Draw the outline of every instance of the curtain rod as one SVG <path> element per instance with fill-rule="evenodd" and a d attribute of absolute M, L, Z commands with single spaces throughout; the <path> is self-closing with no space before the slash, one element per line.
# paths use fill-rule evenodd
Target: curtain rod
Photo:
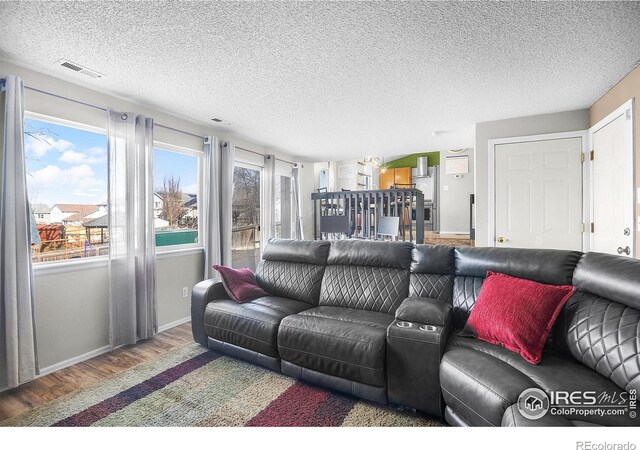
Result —
<path fill-rule="evenodd" d="M 236 146 L 237 149 L 245 151 L 251 153 L 261 156 L 267 156 L 264 154 L 260 153 L 253 150 L 247 149 L 242 147 Z M 278 161 L 279 161 L 290 164 L 294 166 L 297 166 L 297 163 L 282 159 L 276 157 L 275 159 Z"/>
<path fill-rule="evenodd" d="M 100 106 L 88 103 L 53 93 L 25 85 L 25 89 L 40 93 L 85 106 L 97 109 L 105 112 L 109 109 Z M 181 130 L 158 123 L 154 123 L 155 126 L 169 130 L 187 135 L 201 139 L 205 137 L 196 134 Z M 255 151 L 240 147 L 235 147 L 241 150 L 246 151 L 261 156 L 266 156 L 263 154 Z M 297 166 L 297 163 L 281 159 L 276 157 L 276 160 L 296 166 Z"/>

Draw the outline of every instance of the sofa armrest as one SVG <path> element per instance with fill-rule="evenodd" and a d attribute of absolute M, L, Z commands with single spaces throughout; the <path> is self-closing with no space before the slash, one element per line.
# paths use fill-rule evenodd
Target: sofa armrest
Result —
<path fill-rule="evenodd" d="M 229 297 L 221 282 L 213 279 L 209 279 L 198 283 L 193 287 L 191 298 L 191 322 L 193 338 L 198 343 L 206 347 L 207 345 L 207 336 L 204 327 L 204 315 L 207 304 L 211 301 L 217 299 L 225 299 Z"/>
<path fill-rule="evenodd" d="M 405 299 L 397 310 L 395 316 L 396 320 L 414 322 L 430 325 L 444 327 L 448 326 L 450 322 L 452 308 L 449 304 L 439 300 L 423 297 L 409 297 Z"/>

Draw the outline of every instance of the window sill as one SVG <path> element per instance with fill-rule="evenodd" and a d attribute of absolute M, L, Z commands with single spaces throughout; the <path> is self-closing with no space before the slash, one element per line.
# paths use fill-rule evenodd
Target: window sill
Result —
<path fill-rule="evenodd" d="M 102 268 L 107 268 L 109 259 L 108 256 L 98 256 L 75 260 L 70 260 L 54 262 L 33 264 L 34 276 L 46 276 L 50 275 Z"/>
<path fill-rule="evenodd" d="M 189 255 L 202 254 L 204 253 L 204 247 L 188 247 L 190 248 L 164 249 L 160 250 L 156 249 L 156 260 L 160 260 L 167 259 L 174 257 L 187 256 Z"/>
<path fill-rule="evenodd" d="M 103 268 L 108 268 L 109 256 L 101 256 L 74 260 L 69 260 L 46 263 L 38 263 L 33 265 L 34 276 L 44 276 Z M 186 248 L 166 250 L 161 250 L 156 252 L 156 260 L 161 260 L 190 255 L 202 254 L 204 251 L 204 247 L 193 247 L 191 248 Z"/>

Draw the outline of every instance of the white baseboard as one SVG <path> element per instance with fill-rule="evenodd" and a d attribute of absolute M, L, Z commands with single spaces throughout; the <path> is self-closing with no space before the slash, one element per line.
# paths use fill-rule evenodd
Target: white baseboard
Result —
<path fill-rule="evenodd" d="M 111 347 L 108 345 L 78 356 L 65 360 L 41 369 L 39 375 L 35 378 L 38 378 L 79 363 L 111 351 Z M 158 332 L 162 332 L 187 322 L 192 318 L 186 317 L 164 325 L 158 328 Z"/>
<path fill-rule="evenodd" d="M 111 351 L 111 347 L 108 345 L 103 347 L 99 348 L 78 356 L 65 360 L 47 367 L 41 369 L 39 374 L 37 378 L 41 377 L 70 366 L 87 360 Z"/>
<path fill-rule="evenodd" d="M 189 317 L 183 318 L 167 324 L 163 325 L 158 328 L 158 333 L 162 332 L 167 330 L 185 323 L 191 320 L 191 319 L 190 315 Z"/>

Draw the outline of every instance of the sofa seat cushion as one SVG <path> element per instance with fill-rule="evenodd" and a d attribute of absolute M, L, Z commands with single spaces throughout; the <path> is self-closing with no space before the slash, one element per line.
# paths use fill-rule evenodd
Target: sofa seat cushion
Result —
<path fill-rule="evenodd" d="M 204 322 L 205 331 L 210 337 L 273 357 L 279 357 L 277 346 L 277 334 L 280 323 L 284 317 L 309 309 L 311 305 L 303 302 L 281 297 L 266 296 L 258 298 L 249 302 L 240 304 L 230 299 L 221 299 L 210 302 L 205 309 Z"/>
<path fill-rule="evenodd" d="M 464 421 L 473 426 L 500 426 L 504 414 L 508 407 L 516 403 L 520 394 L 526 389 L 536 386 L 531 379 L 505 362 L 489 354 L 481 352 L 471 348 L 459 347 L 447 347 L 443 356 L 440 367 L 440 382 L 445 403 L 459 415 Z"/>
<path fill-rule="evenodd" d="M 386 330 L 395 318 L 391 315 L 377 312 L 329 306 L 321 306 L 287 317 L 282 321 L 278 334 L 278 347 L 282 359 L 303 367 L 327 374 L 373 386 L 385 386 Z"/>
<path fill-rule="evenodd" d="M 520 393 L 528 387 L 537 387 L 548 393 L 552 391 L 593 391 L 597 393 L 605 393 L 618 397 L 625 394 L 623 390 L 610 380 L 571 358 L 551 349 L 545 349 L 541 362 L 537 365 L 530 364 L 519 355 L 500 346 L 475 339 L 453 336 L 448 343 L 443 360 L 443 369 L 454 375 L 454 379 L 460 378 L 460 371 L 468 372 L 476 378 L 471 385 L 485 384 L 486 389 L 492 388 L 503 396 L 507 407 L 503 410 L 502 415 L 511 405 L 515 404 Z M 596 416 L 566 415 L 562 419 L 575 424 L 586 423 L 593 425 L 640 425 L 640 423 L 632 421 L 628 416 Z M 454 403 L 453 409 L 464 415 L 458 408 L 458 404 L 453 396 L 465 401 L 464 410 L 476 402 L 482 401 L 489 394 L 476 392 L 474 401 L 468 398 L 459 398 L 470 389 L 467 387 L 460 391 L 460 387 L 443 379 L 441 374 L 441 383 L 447 383 L 449 394 L 445 393 L 445 401 L 449 395 Z M 510 383 L 502 382 L 503 378 L 510 381 L 526 379 L 528 384 L 521 383 L 515 390 L 520 392 L 500 392 Z M 490 419 L 493 425 L 499 425 L 503 418 L 497 420 L 500 409 L 496 406 Z M 483 370 L 479 361 L 489 364 L 489 369 Z M 502 387 L 493 386 L 494 381 Z"/>

